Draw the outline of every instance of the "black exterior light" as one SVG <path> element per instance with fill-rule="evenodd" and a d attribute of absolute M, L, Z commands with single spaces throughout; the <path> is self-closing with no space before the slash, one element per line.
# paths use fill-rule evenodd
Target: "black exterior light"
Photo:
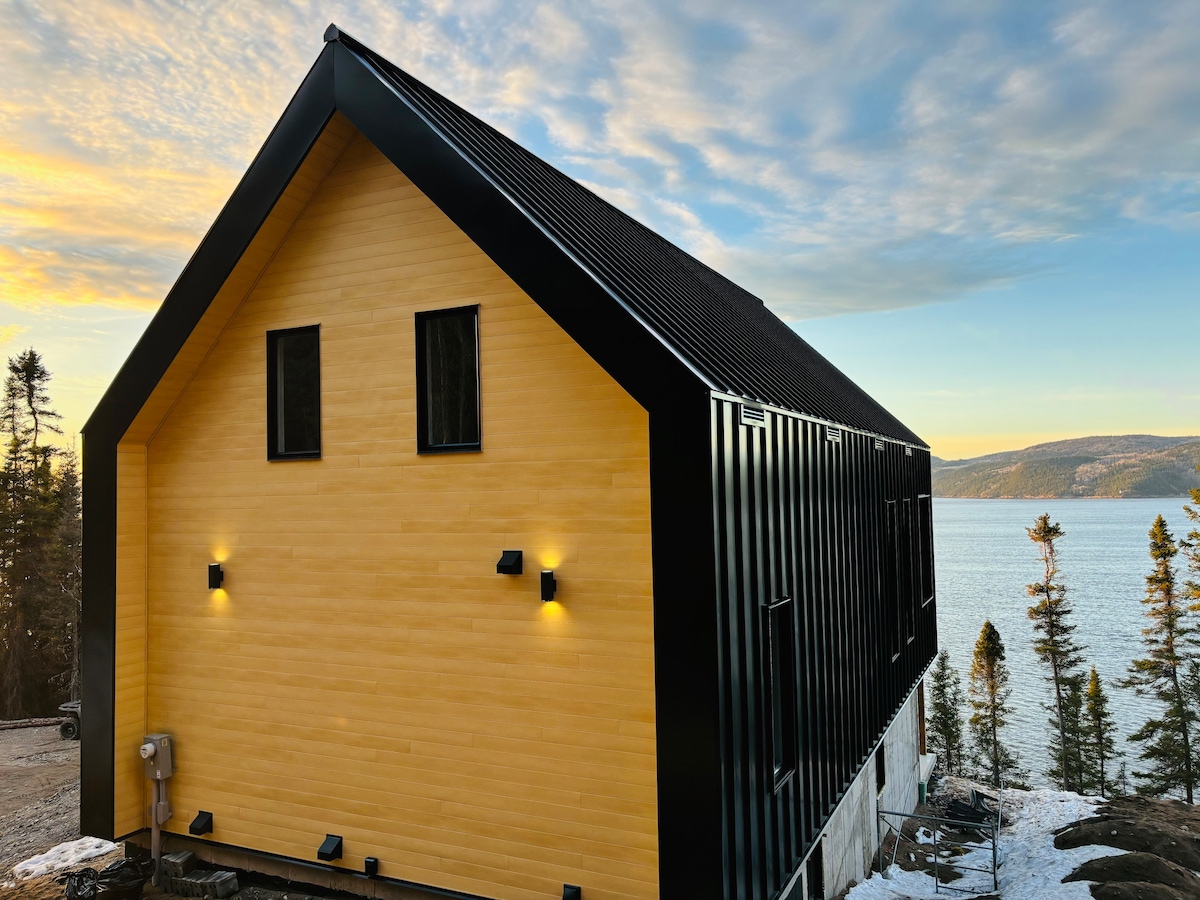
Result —
<path fill-rule="evenodd" d="M 219 589 L 223 583 L 224 573 L 220 563 L 211 563 L 208 567 L 208 588 L 211 590 Z"/>
<path fill-rule="evenodd" d="M 189 826 L 189 834 L 199 836 L 211 833 L 213 830 L 213 813 L 206 811 L 198 811 L 196 816 Z"/>
<path fill-rule="evenodd" d="M 564 884 L 562 896 L 563 900 L 581 900 L 582 896 L 581 887 L 576 885 Z"/>
<path fill-rule="evenodd" d="M 325 839 L 318 850 L 317 855 L 318 859 L 325 861 L 331 861 L 341 859 L 343 854 L 343 838 L 337 835 L 327 834 Z"/>
<path fill-rule="evenodd" d="M 374 877 L 378 875 L 379 867 L 379 860 L 375 857 L 369 856 L 364 858 L 364 874 L 369 877 Z"/>
<path fill-rule="evenodd" d="M 515 575 L 519 575 L 523 574 L 523 551 L 519 550 L 505 550 L 497 563 L 496 570 L 497 574 Z"/>
<path fill-rule="evenodd" d="M 554 576 L 554 570 L 542 570 L 540 575 L 541 595 L 542 602 L 548 602 L 554 600 L 557 588 L 557 582 Z"/>

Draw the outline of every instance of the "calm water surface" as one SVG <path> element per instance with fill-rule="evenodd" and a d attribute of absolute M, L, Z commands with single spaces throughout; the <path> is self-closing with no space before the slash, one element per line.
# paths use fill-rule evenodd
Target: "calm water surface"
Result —
<path fill-rule="evenodd" d="M 1123 739 L 1157 711 L 1152 703 L 1110 683 L 1126 674 L 1131 659 L 1142 654 L 1141 631 L 1147 621 L 1140 601 L 1145 595 L 1145 575 L 1149 573 L 1148 532 L 1155 516 L 1162 513 L 1176 539 L 1186 534 L 1185 498 L 1123 500 L 1083 499 L 1053 500 L 1002 500 L 934 499 L 934 524 L 939 646 L 947 649 L 965 687 L 974 645 L 985 618 L 996 626 L 1006 646 L 1015 715 L 1004 736 L 1037 786 L 1046 786 L 1048 714 L 1042 707 L 1052 693 L 1032 649 L 1033 629 L 1026 613 L 1031 601 L 1024 586 L 1040 580 L 1044 574 L 1036 546 L 1024 531 L 1044 511 L 1065 530 L 1065 537 L 1058 543 L 1060 574 L 1074 608 L 1075 638 L 1086 647 L 1085 656 L 1104 679 L 1120 735 L 1117 748 L 1124 751 L 1131 772 L 1138 746 Z"/>

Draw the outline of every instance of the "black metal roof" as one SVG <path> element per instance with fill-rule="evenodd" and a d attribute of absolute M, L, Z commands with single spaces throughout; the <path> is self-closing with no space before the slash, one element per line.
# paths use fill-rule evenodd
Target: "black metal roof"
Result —
<path fill-rule="evenodd" d="M 345 46 L 508 198 L 510 202 L 557 243 L 658 340 L 673 351 L 710 389 L 917 444 L 924 442 L 808 344 L 755 297 L 373 51 L 332 26 L 326 36 Z"/>

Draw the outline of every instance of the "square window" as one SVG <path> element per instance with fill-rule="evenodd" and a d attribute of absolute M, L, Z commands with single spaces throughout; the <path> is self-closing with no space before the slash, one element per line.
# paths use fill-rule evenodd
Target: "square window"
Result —
<path fill-rule="evenodd" d="M 267 459 L 304 459 L 319 458 L 321 454 L 319 325 L 267 332 Z"/>
<path fill-rule="evenodd" d="M 415 318 L 417 379 L 418 452 L 478 451 L 481 447 L 478 306 L 417 313 Z"/>

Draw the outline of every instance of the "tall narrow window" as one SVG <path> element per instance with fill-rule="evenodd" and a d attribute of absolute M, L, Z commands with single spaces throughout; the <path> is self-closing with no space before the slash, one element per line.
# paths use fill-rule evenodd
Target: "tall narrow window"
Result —
<path fill-rule="evenodd" d="M 267 332 L 267 369 L 268 459 L 317 458 L 321 456 L 319 325 Z"/>
<path fill-rule="evenodd" d="M 935 594 L 932 516 L 932 505 L 930 495 L 919 495 L 918 502 L 920 525 L 921 600 L 924 605 L 932 600 Z"/>
<path fill-rule="evenodd" d="M 481 445 L 479 369 L 478 306 L 418 313 L 416 317 L 418 452 L 434 452 L 479 450 Z"/>
<path fill-rule="evenodd" d="M 769 606 L 766 611 L 767 635 L 767 665 L 770 736 L 769 740 L 772 763 L 774 786 L 777 791 L 796 769 L 796 678 L 794 606 L 790 599 L 785 598 Z"/>

